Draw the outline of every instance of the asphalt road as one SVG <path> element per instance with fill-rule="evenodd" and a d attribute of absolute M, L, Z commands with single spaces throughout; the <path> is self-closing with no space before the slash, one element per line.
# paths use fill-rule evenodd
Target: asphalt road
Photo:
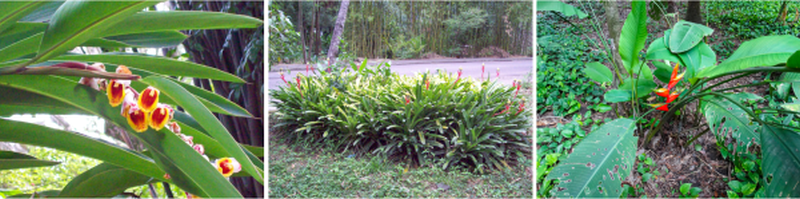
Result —
<path fill-rule="evenodd" d="M 481 79 L 481 64 L 485 63 L 487 72 L 483 75 L 491 75 L 494 80 L 497 68 L 500 68 L 499 82 L 510 85 L 514 79 L 526 81 L 525 76 L 533 71 L 533 62 L 532 58 L 507 58 L 505 59 L 449 59 L 427 60 L 412 60 L 392 61 L 391 70 L 402 75 L 412 75 L 424 72 L 427 70 L 434 72 L 438 69 L 443 69 L 449 72 L 454 72 L 458 71 L 459 67 L 463 68 L 462 77 L 470 77 L 477 79 Z M 268 75 L 268 89 L 276 89 L 280 86 L 285 86 L 285 84 L 280 78 L 278 68 L 291 69 L 292 74 L 285 73 L 286 80 L 294 80 L 295 76 L 298 72 L 305 73 L 305 65 L 275 65 Z"/>

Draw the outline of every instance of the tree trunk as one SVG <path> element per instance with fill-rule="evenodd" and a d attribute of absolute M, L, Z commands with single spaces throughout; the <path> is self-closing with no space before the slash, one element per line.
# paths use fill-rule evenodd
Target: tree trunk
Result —
<path fill-rule="evenodd" d="M 308 63 L 308 58 L 306 50 L 305 36 L 304 29 L 304 21 L 302 9 L 302 2 L 299 1 L 298 4 L 298 25 L 297 23 L 298 29 L 299 34 L 300 32 L 301 40 L 301 51 L 302 49 L 304 63 Z"/>
<path fill-rule="evenodd" d="M 341 2 L 341 3 L 334 29 L 333 34 L 331 39 L 331 43 L 329 48 L 327 57 L 331 60 L 335 60 L 334 57 L 337 56 L 340 42 L 340 38 L 345 25 L 345 21 L 347 17 L 347 13 L 349 4 L 349 0 L 345 0 Z"/>
<path fill-rule="evenodd" d="M 685 19 L 688 21 L 700 24 L 704 24 L 703 23 L 701 12 L 701 2 L 696 0 L 692 0 L 688 2 L 688 8 L 687 13 Z"/>
<path fill-rule="evenodd" d="M 614 65 L 617 66 L 617 70 L 623 75 L 627 75 L 627 71 L 623 69 L 622 61 L 618 51 L 618 45 L 619 41 L 620 33 L 622 26 L 621 20 L 619 16 L 618 5 L 616 1 L 607 1 L 603 4 L 605 11 L 607 28 L 609 33 L 609 37 L 611 50 L 611 54 L 613 63 L 612 68 L 613 70 Z M 614 78 L 613 86 L 617 86 L 619 83 L 619 78 Z"/>
<path fill-rule="evenodd" d="M 321 35 L 320 33 L 319 20 L 319 13 L 321 5 L 319 5 L 316 1 L 315 3 L 314 12 L 315 10 L 314 19 L 314 30 L 313 35 L 314 41 L 315 55 L 318 56 L 320 55 Z"/>

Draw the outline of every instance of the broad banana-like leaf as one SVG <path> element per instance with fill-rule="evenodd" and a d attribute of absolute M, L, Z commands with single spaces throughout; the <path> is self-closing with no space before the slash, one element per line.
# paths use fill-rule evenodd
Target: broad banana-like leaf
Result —
<path fill-rule="evenodd" d="M 749 41 L 743 42 L 737 50 L 727 59 L 718 65 L 706 68 L 699 73 L 696 77 L 708 77 L 733 71 L 760 66 L 771 66 L 787 62 L 788 58 L 794 53 L 800 49 L 800 38 L 792 35 L 781 35 L 777 36 L 764 36 Z"/>
<path fill-rule="evenodd" d="M 206 131 L 216 140 L 220 143 L 225 150 L 241 163 L 243 171 L 247 172 L 258 181 L 263 183 L 263 176 L 262 171 L 256 167 L 238 144 L 219 120 L 214 117 L 210 111 L 204 106 L 200 102 L 195 96 L 179 85 L 165 78 L 156 76 L 151 76 L 141 80 L 141 81 L 150 85 L 160 90 L 166 96 L 171 98 L 180 106 L 195 118 Z"/>
<path fill-rule="evenodd" d="M 584 71 L 587 77 L 599 83 L 604 83 L 613 81 L 613 75 L 610 69 L 604 65 L 603 65 L 599 62 L 592 62 L 586 64 Z"/>
<path fill-rule="evenodd" d="M 800 197 L 800 181 L 796 180 L 800 178 L 800 152 L 797 150 L 800 149 L 800 135 L 796 132 L 779 127 L 769 125 L 765 125 L 760 128 L 761 136 L 761 146 L 770 146 L 762 148 L 763 158 L 762 165 L 763 179 L 766 183 L 766 189 L 765 193 L 766 197 L 775 198 L 793 198 Z"/>
<path fill-rule="evenodd" d="M 638 68 L 640 60 L 639 59 L 639 52 L 643 49 L 648 34 L 647 29 L 647 20 L 646 5 L 644 1 L 635 1 L 631 2 L 632 10 L 625 21 L 620 34 L 619 45 L 619 53 L 625 68 L 630 73 L 636 72 L 634 69 Z"/>
<path fill-rule="evenodd" d="M 693 48 L 702 41 L 703 37 L 713 34 L 713 29 L 702 25 L 682 20 L 677 23 L 674 26 L 669 37 L 669 47 L 672 53 L 676 54 L 685 52 Z"/>
<path fill-rule="evenodd" d="M 203 197 L 241 197 L 240 193 L 204 158 L 175 134 L 165 128 L 159 131 L 151 129 L 141 133 L 130 133 L 142 141 L 153 159 L 160 168 L 170 174 L 173 183 L 190 193 Z M 70 80 L 54 76 L 43 76 L 33 79 L 25 76 L 15 75 L 2 75 L 0 79 L 0 85 L 25 90 L 61 101 L 106 119 L 130 132 L 135 132 L 127 123 L 126 119 L 120 114 L 120 107 L 111 107 L 105 94 Z M 249 162 L 239 161 L 245 166 Z"/>
<path fill-rule="evenodd" d="M 27 155 L 10 151 L 0 151 L 0 170 L 27 168 L 35 167 L 50 166 L 55 165 L 60 163 L 58 162 L 44 160 L 40 160 L 34 157 Z"/>
<path fill-rule="evenodd" d="M 796 68 L 800 68 L 800 50 L 799 50 L 792 54 L 787 61 L 787 67 Z"/>
<path fill-rule="evenodd" d="M 683 53 L 677 54 L 683 61 L 682 65 L 686 66 L 686 74 L 685 78 L 688 79 L 696 77 L 698 71 L 701 71 L 706 68 L 710 67 L 716 64 L 716 55 L 709 45 L 705 43 L 701 42 L 693 48 Z"/>
<path fill-rule="evenodd" d="M 632 119 L 622 118 L 607 123 L 591 133 L 573 149 L 573 153 L 568 155 L 566 159 L 559 163 L 556 167 L 552 169 L 546 180 L 557 179 L 561 182 L 552 189 L 551 194 L 556 197 L 560 198 L 607 197 L 619 197 L 623 191 L 620 183 L 632 173 L 635 159 L 637 137 L 633 135 L 635 124 Z"/>
<path fill-rule="evenodd" d="M 59 197 L 79 198 L 96 197 L 112 197 L 120 194 L 128 188 L 145 184 L 152 182 L 154 178 L 114 165 L 106 163 L 102 163 L 73 178 L 62 190 L 59 194 Z"/>
<path fill-rule="evenodd" d="M 747 113 L 733 103 L 724 98 L 713 96 L 703 98 L 701 109 L 709 126 L 711 132 L 719 136 L 726 136 L 730 133 L 740 146 L 749 146 L 760 143 L 760 139 L 761 135 L 756 131 L 759 127 L 756 123 L 752 122 Z M 746 100 L 752 100 L 761 99 L 761 97 L 750 93 L 741 92 L 743 93 L 725 94 L 731 98 L 737 100 L 741 103 Z M 745 152 L 747 147 L 738 147 L 737 152 Z"/>
<path fill-rule="evenodd" d="M 651 43 L 647 50 L 646 59 L 649 60 L 667 60 L 673 62 L 680 62 L 680 58 L 669 50 L 663 41 L 665 39 L 662 37 L 660 37 L 652 41 Z"/>

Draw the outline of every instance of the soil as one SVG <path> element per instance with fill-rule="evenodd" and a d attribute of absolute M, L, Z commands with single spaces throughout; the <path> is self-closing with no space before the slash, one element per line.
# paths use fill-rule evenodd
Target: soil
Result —
<path fill-rule="evenodd" d="M 484 48 L 477 54 L 481 57 L 485 57 L 500 58 L 507 58 L 511 56 L 509 53 L 502 49 L 498 47 L 494 46 L 489 46 Z"/>
<path fill-rule="evenodd" d="M 679 188 L 682 183 L 691 183 L 695 187 L 699 187 L 703 190 L 698 196 L 702 198 L 713 197 L 727 197 L 726 191 L 728 187 L 724 179 L 731 179 L 732 162 L 723 159 L 716 145 L 716 140 L 713 133 L 705 133 L 688 146 L 684 146 L 691 137 L 699 134 L 707 129 L 708 125 L 701 115 L 694 115 L 697 111 L 697 100 L 683 108 L 682 113 L 693 113 L 691 114 L 682 114 L 674 119 L 654 136 L 650 143 L 642 146 L 650 129 L 638 128 L 637 133 L 639 138 L 637 155 L 643 153 L 652 158 L 657 165 L 657 169 L 662 175 L 646 183 L 641 182 L 642 176 L 636 171 L 625 180 L 629 183 L 643 186 L 644 194 L 648 197 L 666 197 L 675 198 L 680 197 Z M 549 111 L 541 115 L 537 113 L 537 128 L 550 128 L 560 124 L 570 123 L 571 115 L 566 117 L 555 116 Z M 766 74 L 758 73 L 726 83 L 717 88 L 727 88 L 763 80 Z M 663 37 L 663 31 L 670 28 L 663 19 L 648 24 L 648 32 L 655 38 Z M 712 46 L 721 41 L 728 40 L 734 42 L 734 50 L 743 42 L 735 38 L 727 38 L 722 31 L 716 31 L 710 36 L 715 42 L 708 43 Z M 760 86 L 734 90 L 734 92 L 748 92 L 759 95 L 766 95 L 770 89 L 768 85 Z M 605 113 L 592 113 L 592 119 L 601 121 L 606 118 L 613 119 L 617 118 L 613 110 Z M 625 20 L 630 10 L 630 6 L 620 3 L 620 20 Z M 602 23 L 604 37 L 608 38 L 608 32 L 605 23 L 605 15 L 599 15 L 597 21 Z M 686 12 L 685 1 L 676 2 L 681 17 Z M 590 32 L 583 36 L 596 41 L 600 41 L 596 33 Z M 573 19 L 572 24 L 585 23 L 593 23 L 586 19 L 579 20 Z M 646 119 L 656 118 L 661 120 L 661 114 L 651 114 Z M 711 81 L 709 85 L 725 80 L 725 78 Z M 701 145 L 701 150 L 695 150 L 694 145 Z M 657 85 L 667 85 L 655 79 Z M 630 107 L 630 104 L 621 104 L 621 107 Z M 581 107 L 587 107 L 588 103 L 581 103 Z M 611 63 L 603 63 L 611 69 Z M 710 27 L 716 29 L 715 25 L 710 23 Z M 656 68 L 648 63 L 652 70 Z M 719 54 L 717 60 L 721 61 Z M 581 114 L 587 110 L 581 110 Z M 668 169 L 668 173 L 664 170 Z"/>

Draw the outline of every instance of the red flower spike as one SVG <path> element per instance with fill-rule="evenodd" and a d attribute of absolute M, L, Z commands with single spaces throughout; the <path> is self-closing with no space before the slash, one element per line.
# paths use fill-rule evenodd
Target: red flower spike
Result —
<path fill-rule="evenodd" d="M 521 87 L 521 84 L 516 84 L 516 90 L 514 98 L 515 97 L 516 97 Z"/>
<path fill-rule="evenodd" d="M 429 90 L 429 82 L 426 78 L 425 85 L 426 83 L 426 90 Z"/>
<path fill-rule="evenodd" d="M 679 97 L 680 93 L 676 92 L 672 92 L 667 98 L 666 103 L 670 103 Z"/>
<path fill-rule="evenodd" d="M 496 77 L 499 77 L 499 73 L 500 75 L 499 70 L 500 70 L 499 67 L 497 68 Z"/>
<path fill-rule="evenodd" d="M 524 103 L 526 102 L 522 101 L 521 100 L 520 105 L 518 109 L 518 111 L 515 115 L 515 116 L 524 110 Z"/>
<path fill-rule="evenodd" d="M 483 77 L 485 69 L 485 63 L 482 63 L 482 68 L 481 79 L 485 78 Z"/>
<path fill-rule="evenodd" d="M 656 104 L 647 104 L 652 107 L 658 107 L 655 109 L 663 111 L 668 111 L 668 104 L 664 103 L 660 103 Z"/>
<path fill-rule="evenodd" d="M 668 85 L 668 89 L 671 89 L 678 84 L 683 77 L 685 73 L 686 72 L 682 73 L 671 79 Z"/>
<path fill-rule="evenodd" d="M 289 84 L 285 78 L 285 77 L 283 72 L 279 72 L 281 79 L 287 84 Z"/>
<path fill-rule="evenodd" d="M 296 80 L 298 88 L 299 88 L 301 84 L 300 83 L 300 77 L 298 76 L 296 76 Z"/>
<path fill-rule="evenodd" d="M 669 89 L 665 88 L 658 88 L 660 89 L 655 89 L 654 92 L 656 95 L 667 98 L 669 94 Z"/>
<path fill-rule="evenodd" d="M 309 65 L 307 62 L 306 67 L 306 72 L 307 74 L 306 75 L 310 74 L 309 73 Z"/>
<path fill-rule="evenodd" d="M 405 97 L 405 104 L 409 104 L 410 102 L 410 100 L 408 96 L 407 95 L 403 97 Z"/>

